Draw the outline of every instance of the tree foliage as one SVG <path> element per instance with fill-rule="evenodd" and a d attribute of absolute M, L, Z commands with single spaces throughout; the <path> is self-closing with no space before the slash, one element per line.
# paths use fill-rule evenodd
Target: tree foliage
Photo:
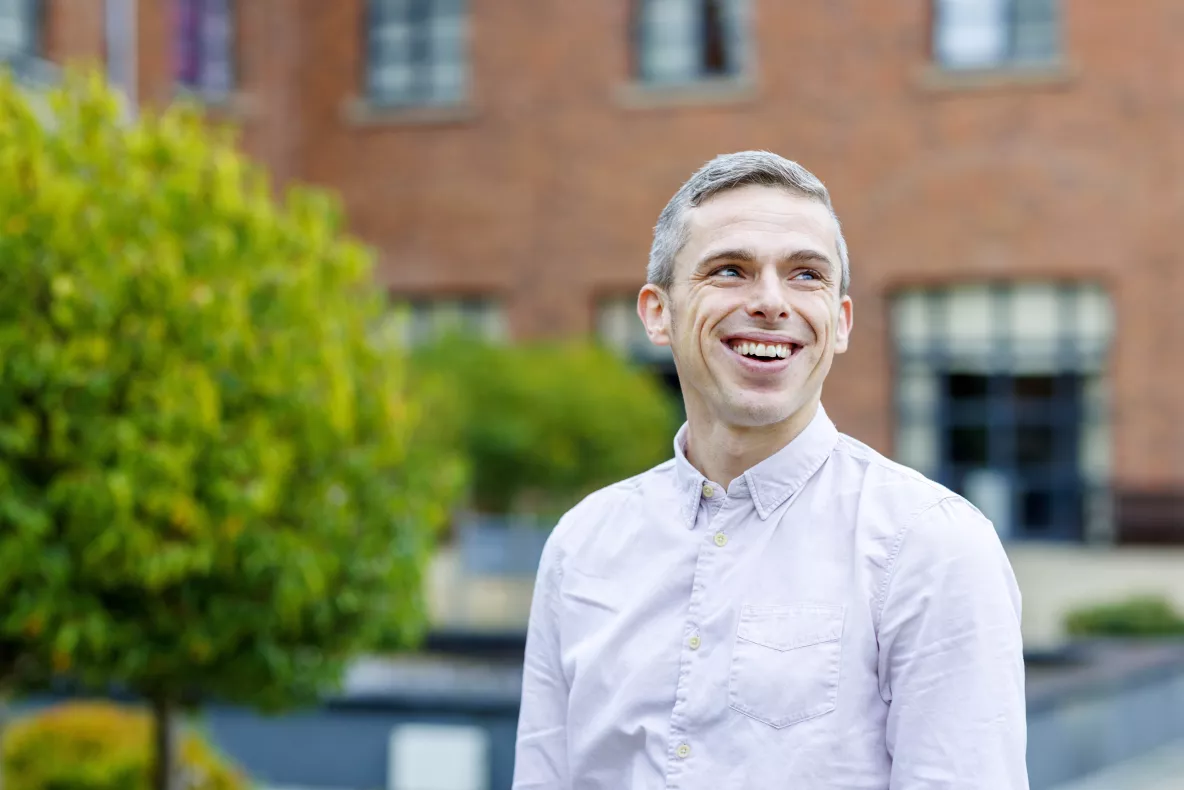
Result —
<path fill-rule="evenodd" d="M 1066 630 L 1070 635 L 1086 637 L 1122 637 L 1127 638 L 1150 637 L 1184 637 L 1184 615 L 1179 612 L 1167 598 L 1154 595 L 1136 595 L 1108 603 L 1093 604 L 1072 610 L 1065 617 Z"/>
<path fill-rule="evenodd" d="M 656 377 L 603 348 L 582 340 L 537 342 L 510 346 L 475 343 L 469 338 L 448 335 L 435 344 L 418 349 L 413 366 L 429 397 L 441 443 L 448 440 L 461 450 L 469 463 L 471 505 L 480 512 L 503 514 L 516 511 L 554 513 L 568 508 L 590 491 L 638 473 L 669 457 L 677 419 L 676 405 Z"/>
<path fill-rule="evenodd" d="M 18 664 L 66 675 L 92 688 L 119 686 L 150 698 L 180 703 L 210 696 L 270 708 L 312 698 L 339 677 L 348 658 L 380 640 L 412 641 L 422 629 L 421 572 L 435 527 L 445 519 L 459 480 L 457 459 L 417 434 L 421 407 L 409 393 L 405 363 L 398 340 L 377 331 L 384 302 L 370 279 L 371 255 L 343 233 L 339 206 L 325 192 L 295 187 L 278 199 L 264 172 L 237 153 L 233 140 L 182 107 L 125 122 L 101 80 L 75 77 L 49 97 L 49 117 L 37 115 L 11 82 L 0 79 L 0 601 L 0 670 L 14 671 Z"/>
<path fill-rule="evenodd" d="M 10 728 L 0 759 L 6 790 L 149 790 L 153 755 L 149 751 L 152 721 L 147 713 L 100 701 L 60 705 L 22 719 Z M 224 760 L 196 733 L 187 733 L 180 743 L 178 772 L 182 778 L 181 785 L 189 790 L 246 790 L 250 786 L 242 773 Z"/>

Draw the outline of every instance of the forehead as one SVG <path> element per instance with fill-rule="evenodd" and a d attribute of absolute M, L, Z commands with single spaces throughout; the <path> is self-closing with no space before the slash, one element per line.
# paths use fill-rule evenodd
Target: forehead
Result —
<path fill-rule="evenodd" d="M 773 247 L 782 252 L 813 248 L 837 262 L 837 225 L 826 206 L 813 198 L 794 193 L 784 188 L 755 185 L 747 185 L 715 195 L 687 212 L 687 242 L 683 251 L 693 260 L 716 246 L 748 249 L 756 253 Z"/>

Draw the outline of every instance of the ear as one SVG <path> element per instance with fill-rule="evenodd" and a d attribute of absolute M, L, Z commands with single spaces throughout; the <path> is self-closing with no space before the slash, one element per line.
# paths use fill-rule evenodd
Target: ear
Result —
<path fill-rule="evenodd" d="M 637 313 L 642 322 L 650 341 L 657 346 L 671 346 L 671 341 L 669 321 L 669 310 L 667 304 L 667 294 L 659 287 L 651 283 L 646 285 L 640 290 L 637 306 Z"/>
<path fill-rule="evenodd" d="M 834 349 L 834 353 L 839 354 L 843 353 L 848 349 L 850 333 L 853 327 L 853 301 L 849 295 L 844 295 L 840 301 L 838 314 Z"/>

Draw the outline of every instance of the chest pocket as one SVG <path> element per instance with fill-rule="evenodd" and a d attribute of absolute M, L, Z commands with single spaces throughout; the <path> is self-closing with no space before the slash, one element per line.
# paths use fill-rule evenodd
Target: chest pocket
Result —
<path fill-rule="evenodd" d="M 742 606 L 729 676 L 729 704 L 734 710 L 776 728 L 781 728 L 831 712 L 836 708 L 840 675 L 841 643 L 845 614 L 845 607 L 817 604 L 795 604 L 782 606 Z"/>

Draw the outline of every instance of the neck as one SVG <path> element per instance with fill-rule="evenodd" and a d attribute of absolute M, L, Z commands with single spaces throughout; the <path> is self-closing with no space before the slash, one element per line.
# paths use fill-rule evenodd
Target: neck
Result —
<path fill-rule="evenodd" d="M 686 455 L 689 462 L 708 479 L 726 486 L 746 471 L 785 447 L 804 431 L 816 414 L 819 404 L 818 400 L 813 400 L 782 422 L 771 425 L 755 426 L 737 426 L 728 424 L 688 408 L 688 424 Z"/>

